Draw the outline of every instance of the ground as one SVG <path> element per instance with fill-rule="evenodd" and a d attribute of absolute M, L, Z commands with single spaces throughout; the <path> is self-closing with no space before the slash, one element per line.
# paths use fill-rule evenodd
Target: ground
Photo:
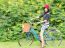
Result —
<path fill-rule="evenodd" d="M 40 45 L 41 44 L 37 41 L 33 41 L 35 42 L 33 44 L 29 46 L 30 45 L 26 45 L 29 44 L 25 42 L 27 41 L 22 41 L 22 44 L 24 44 L 20 47 L 17 41 L 10 41 L 8 42 L 0 42 L 0 48 L 41 48 Z M 53 47 L 52 45 L 48 45 L 44 48 L 65 48 L 65 40 L 63 40 L 62 44 L 59 46 L 57 46 Z"/>

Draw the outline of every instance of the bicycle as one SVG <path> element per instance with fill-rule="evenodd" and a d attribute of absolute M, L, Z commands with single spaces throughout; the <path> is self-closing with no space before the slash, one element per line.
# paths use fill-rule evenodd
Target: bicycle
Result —
<path fill-rule="evenodd" d="M 50 28 L 46 30 L 49 30 L 45 32 L 44 35 L 45 44 L 47 45 L 51 45 L 55 47 L 56 46 L 60 46 L 62 42 L 62 34 L 58 29 L 54 27 L 50 27 Z M 26 45 L 31 45 L 32 44 L 34 40 L 34 36 L 30 33 L 30 39 L 26 40 L 26 39 L 23 39 L 23 36 L 18 42 L 21 47 L 23 43 L 21 42 L 24 40 L 29 44 Z M 38 37 L 40 39 L 38 34 L 36 33 L 38 36 L 35 37 Z M 39 21 L 38 23 L 40 23 Z M 33 28 L 32 27 L 32 29 L 33 29 Z"/>

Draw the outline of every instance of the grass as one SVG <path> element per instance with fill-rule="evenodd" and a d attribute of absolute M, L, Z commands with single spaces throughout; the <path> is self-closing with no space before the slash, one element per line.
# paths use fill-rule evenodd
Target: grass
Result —
<path fill-rule="evenodd" d="M 12 41 L 8 42 L 0 42 L 0 48 L 40 48 L 40 43 L 37 41 L 36 41 L 31 45 L 30 46 L 26 44 L 29 44 L 28 42 L 26 43 L 25 39 L 23 42 L 22 40 L 23 45 L 21 47 L 17 44 L 19 43 L 15 41 L 16 42 L 10 42 Z M 65 48 L 65 40 L 63 40 L 61 45 L 60 46 L 56 46 L 54 47 L 51 45 L 50 44 L 49 42 L 49 46 L 48 44 L 45 48 Z M 57 42 L 57 41 L 56 40 L 56 42 Z"/>

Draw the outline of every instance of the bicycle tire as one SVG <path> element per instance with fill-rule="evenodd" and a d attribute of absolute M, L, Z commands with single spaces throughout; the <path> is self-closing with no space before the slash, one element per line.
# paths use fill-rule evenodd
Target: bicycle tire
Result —
<path fill-rule="evenodd" d="M 62 42 L 62 36 L 61 36 L 61 33 L 58 32 L 58 30 L 52 28 L 51 31 L 47 32 L 48 34 L 46 34 L 46 36 L 45 36 L 45 44 L 47 44 L 47 45 L 52 45 L 53 47 L 57 47 L 61 45 Z M 52 33 L 51 35 L 50 33 Z M 55 30 L 55 31 L 54 30 Z M 50 35 L 49 34 L 50 34 Z"/>

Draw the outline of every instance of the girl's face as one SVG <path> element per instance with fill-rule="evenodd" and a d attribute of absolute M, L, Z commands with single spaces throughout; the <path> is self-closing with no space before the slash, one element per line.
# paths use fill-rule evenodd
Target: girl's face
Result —
<path fill-rule="evenodd" d="M 44 9 L 46 13 L 48 10 L 47 8 Z"/>

